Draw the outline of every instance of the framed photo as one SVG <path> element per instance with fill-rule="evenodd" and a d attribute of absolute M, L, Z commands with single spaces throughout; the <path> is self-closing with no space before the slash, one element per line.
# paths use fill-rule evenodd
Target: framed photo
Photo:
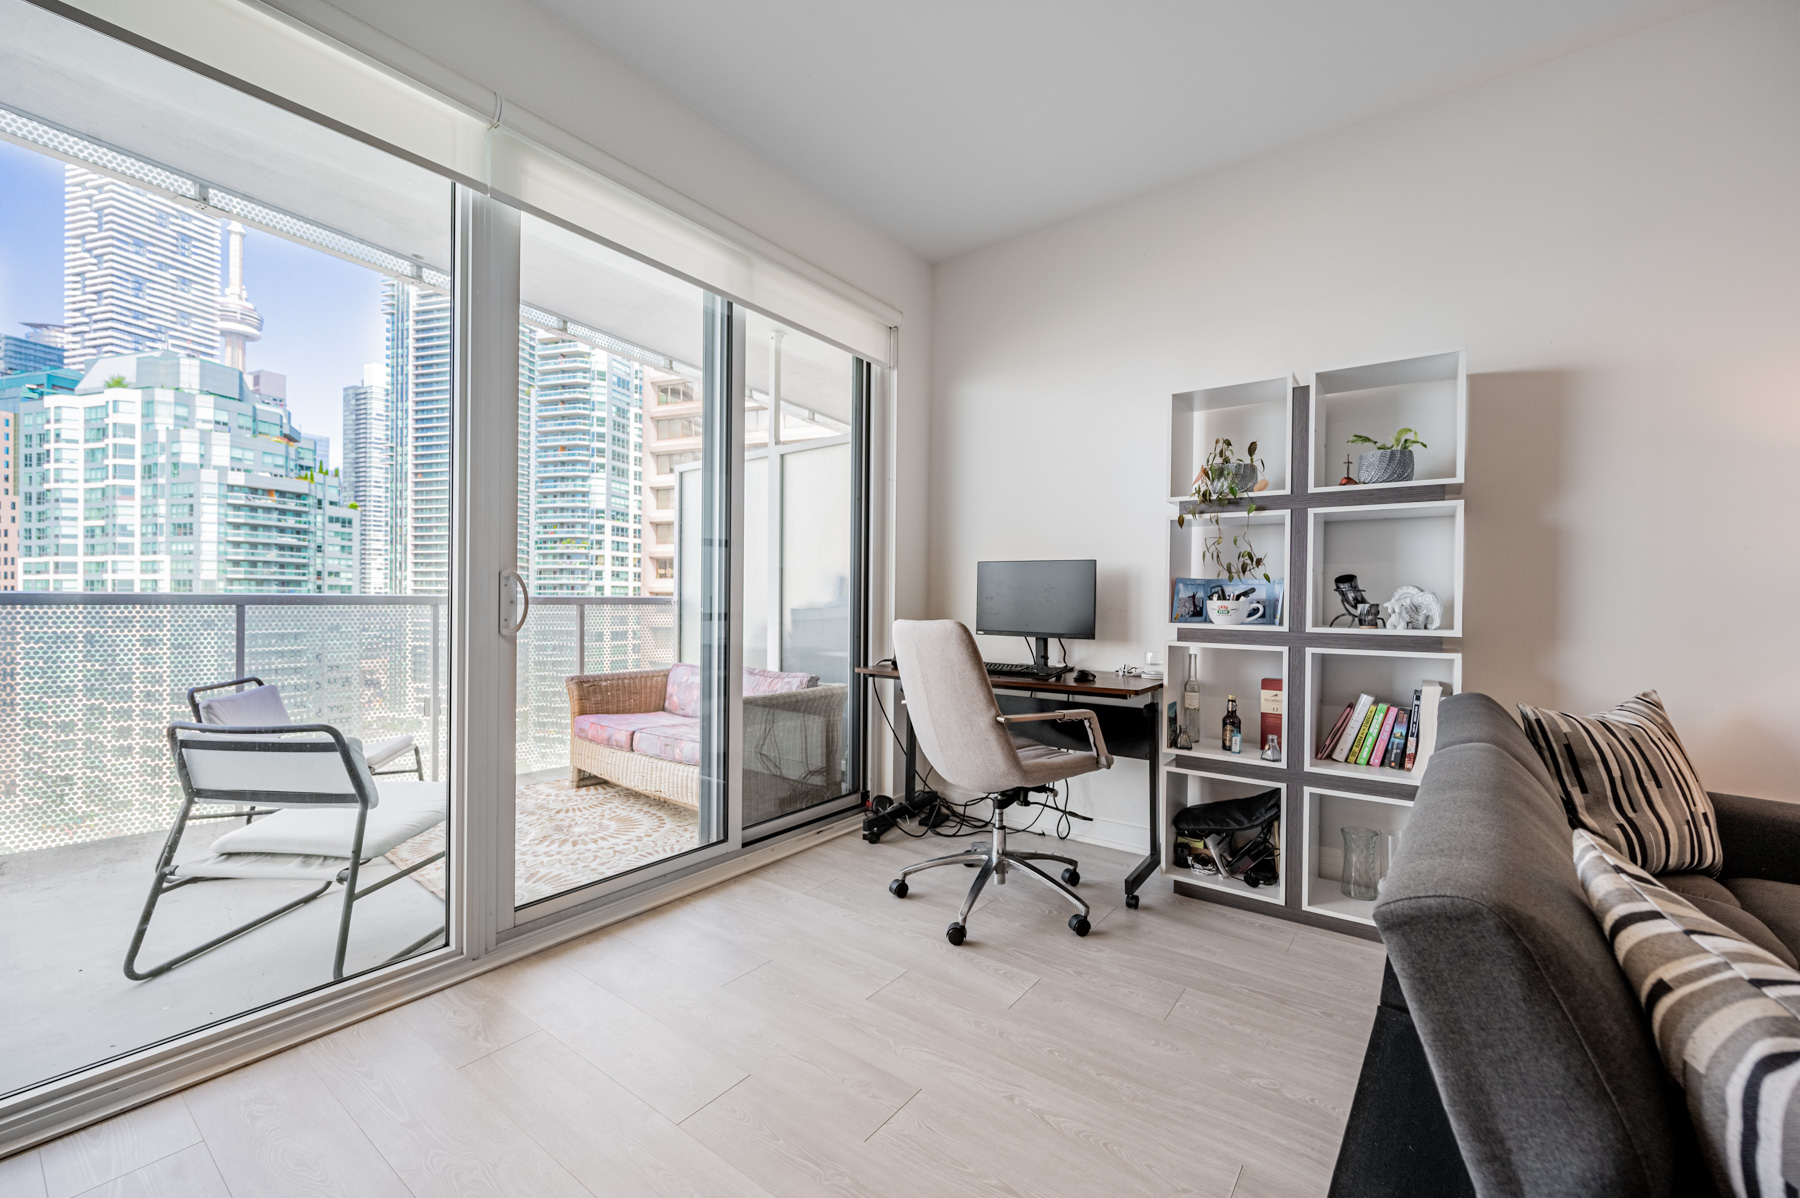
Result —
<path fill-rule="evenodd" d="M 1222 585 L 1222 580 L 1210 579 L 1176 578 L 1173 582 L 1173 593 L 1171 611 L 1171 622 L 1179 624 L 1207 623 L 1204 602 L 1212 587 Z"/>

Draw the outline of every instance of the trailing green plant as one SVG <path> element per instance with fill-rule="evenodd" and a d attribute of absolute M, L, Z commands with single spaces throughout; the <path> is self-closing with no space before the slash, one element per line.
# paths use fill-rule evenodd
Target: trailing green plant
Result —
<path fill-rule="evenodd" d="M 1192 496 L 1198 509 L 1196 515 L 1209 523 L 1212 528 L 1205 535 L 1204 559 L 1211 558 L 1226 581 L 1235 582 L 1259 576 L 1265 581 L 1273 581 L 1264 570 L 1264 557 L 1256 552 L 1249 533 L 1248 517 L 1258 510 L 1249 492 L 1241 492 L 1237 482 L 1237 465 L 1253 465 L 1260 477 L 1265 465 L 1257 455 L 1257 442 L 1248 443 L 1244 459 L 1236 456 L 1232 441 L 1217 437 L 1195 480 Z M 1230 536 L 1228 546 L 1221 519 L 1223 512 L 1241 499 L 1246 499 L 1244 530 Z M 1178 527 L 1185 527 L 1186 512 L 1177 512 Z"/>
<path fill-rule="evenodd" d="M 1415 447 L 1428 448 L 1428 444 L 1417 438 L 1417 430 L 1408 427 L 1398 429 L 1391 440 L 1385 443 L 1379 442 L 1367 435 L 1357 434 L 1350 437 L 1348 444 L 1368 444 L 1378 450 L 1389 451 L 1407 450 Z"/>
<path fill-rule="evenodd" d="M 125 388 L 129 385 L 125 376 L 121 374 L 116 374 L 105 379 L 103 385 L 106 388 Z"/>

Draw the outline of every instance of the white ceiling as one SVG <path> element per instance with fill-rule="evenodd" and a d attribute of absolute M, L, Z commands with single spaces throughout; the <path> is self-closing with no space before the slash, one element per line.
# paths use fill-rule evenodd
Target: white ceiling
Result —
<path fill-rule="evenodd" d="M 539 0 L 592 39 L 797 176 L 926 257 L 936 261 L 1706 6 L 1713 0 L 1113 0 L 917 0 L 882 4 L 845 0 Z"/>

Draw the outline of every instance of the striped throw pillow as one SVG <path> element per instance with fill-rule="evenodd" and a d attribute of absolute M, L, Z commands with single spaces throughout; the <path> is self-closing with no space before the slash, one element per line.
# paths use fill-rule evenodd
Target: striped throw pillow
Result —
<path fill-rule="evenodd" d="M 1800 972 L 1716 922 L 1579 828 L 1573 834 L 1574 859 L 1583 888 L 1618 961 L 1644 1007 L 1664 1065 L 1685 1092 L 1688 1108 L 1721 1192 L 1747 1198 L 1780 1198 L 1800 1191 Z"/>
<path fill-rule="evenodd" d="M 1717 874 L 1723 859 L 1713 806 L 1656 692 L 1649 690 L 1604 713 L 1585 717 L 1518 704 L 1527 736 L 1558 785 L 1572 826 L 1584 828 L 1648 873 L 1699 872 Z"/>

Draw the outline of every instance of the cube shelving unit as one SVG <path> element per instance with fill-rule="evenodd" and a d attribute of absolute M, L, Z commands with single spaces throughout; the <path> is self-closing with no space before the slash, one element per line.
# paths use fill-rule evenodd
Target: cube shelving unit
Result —
<path fill-rule="evenodd" d="M 1276 626 L 1170 625 L 1160 749 L 1162 871 L 1179 894 L 1375 939 L 1371 902 L 1341 894 L 1342 827 L 1370 827 L 1381 833 L 1383 862 L 1402 837 L 1420 779 L 1410 771 L 1317 759 L 1315 751 L 1345 705 L 1365 691 L 1385 701 L 1406 702 L 1423 682 L 1442 682 L 1455 694 L 1463 690 L 1462 667 L 1466 378 L 1463 354 L 1456 351 L 1314 373 L 1310 386 L 1277 379 L 1180 393 L 1171 397 L 1171 505 L 1189 517 L 1183 529 L 1169 518 L 1169 578 L 1213 576 L 1203 561 L 1203 533 L 1194 526 L 1191 480 L 1214 437 L 1257 439 L 1272 486 L 1247 498 L 1259 509 L 1245 521 L 1246 502 L 1225 510 L 1227 533 L 1246 526 L 1284 590 L 1283 618 Z M 1259 889 L 1175 868 L 1171 851 L 1174 814 L 1185 806 L 1254 794 L 1273 787 L 1282 791 L 1281 884 Z M 1403 583 L 1437 593 L 1444 612 L 1438 629 L 1354 629 L 1341 619 L 1333 578 L 1354 572 L 1372 602 L 1382 603 Z M 1409 483 L 1341 487 L 1343 442 L 1359 431 L 1384 439 L 1400 426 L 1414 427 L 1431 448 L 1415 452 L 1417 477 Z M 1283 730 L 1280 761 L 1259 759 L 1260 679 L 1282 678 Z M 1188 752 L 1169 748 L 1187 678 L 1201 686 L 1200 737 Z M 1240 756 L 1221 751 L 1216 731 L 1226 694 L 1237 694 L 1245 735 Z M 1265 437 L 1278 426 L 1288 438 L 1279 473 Z M 1278 383 L 1285 389 L 1285 405 L 1273 398 Z"/>

